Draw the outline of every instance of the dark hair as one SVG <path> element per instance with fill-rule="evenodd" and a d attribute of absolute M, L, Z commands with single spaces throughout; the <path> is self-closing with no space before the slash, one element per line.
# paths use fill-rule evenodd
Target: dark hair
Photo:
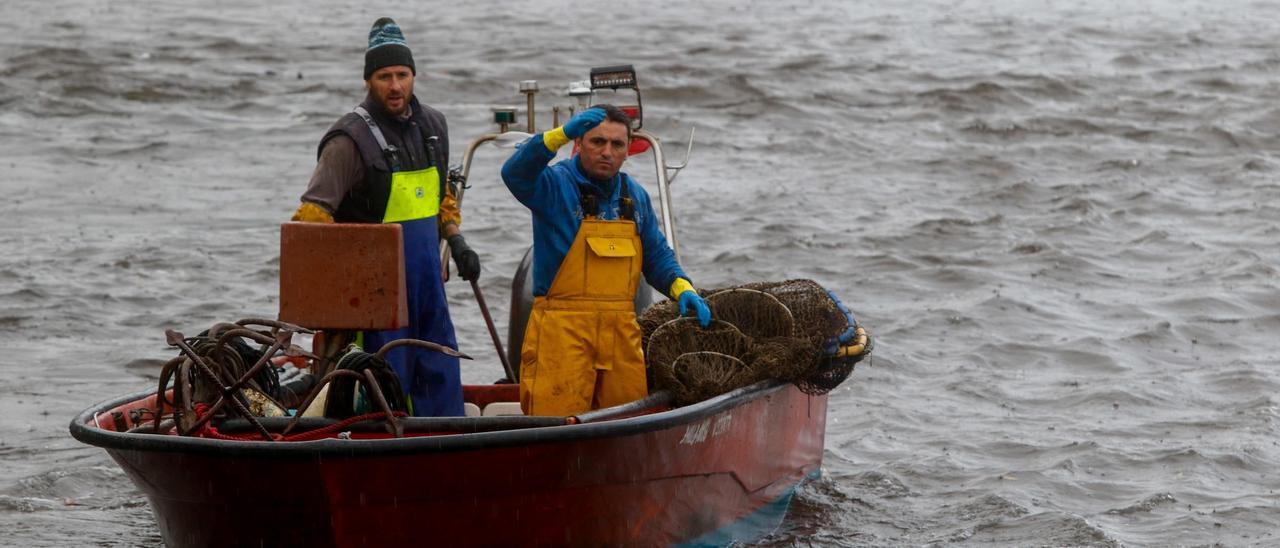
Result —
<path fill-rule="evenodd" d="M 632 119 L 618 107 L 611 104 L 598 104 L 591 107 L 600 109 L 605 111 L 607 120 L 619 123 L 623 125 L 627 128 L 627 134 L 630 139 L 632 132 Z"/>

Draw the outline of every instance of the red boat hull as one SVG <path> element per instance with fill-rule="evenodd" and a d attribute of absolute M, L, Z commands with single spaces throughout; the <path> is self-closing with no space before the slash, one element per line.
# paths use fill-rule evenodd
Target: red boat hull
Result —
<path fill-rule="evenodd" d="M 718 544 L 754 538 L 776 526 L 796 485 L 819 472 L 822 457 L 827 397 L 806 395 L 790 385 L 759 385 L 684 408 L 604 422 L 506 431 L 376 440 L 326 440 L 315 442 L 231 442 L 199 438 L 119 433 L 98 426 L 93 413 L 106 414 L 142 399 L 127 400 L 85 411 L 71 426 L 77 439 L 104 447 L 148 497 L 168 546 L 403 546 L 429 544 L 454 545 L 623 545 Z"/>

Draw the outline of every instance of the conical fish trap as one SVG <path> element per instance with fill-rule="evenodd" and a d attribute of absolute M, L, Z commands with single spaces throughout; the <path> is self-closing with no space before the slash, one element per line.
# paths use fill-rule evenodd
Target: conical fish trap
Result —
<path fill-rule="evenodd" d="M 664 324 L 679 317 L 678 310 L 678 303 L 673 300 L 665 300 L 652 305 L 636 319 L 642 331 L 642 348 L 648 349 L 651 335 Z"/>
<path fill-rule="evenodd" d="M 709 328 L 701 329 L 693 318 L 678 318 L 677 303 L 670 301 L 653 306 L 638 319 L 643 331 L 651 387 L 672 390 L 682 405 L 722 393 L 756 381 L 773 378 L 791 382 L 807 393 L 822 394 L 834 389 L 850 375 L 855 364 L 870 353 L 870 339 L 835 295 L 810 279 L 747 284 L 703 293 L 715 319 Z M 726 355 L 744 367 L 731 369 L 723 359 L 701 354 L 686 358 L 686 354 L 706 352 Z"/>
<path fill-rule="evenodd" d="M 796 325 L 791 311 L 774 296 L 757 290 L 745 288 L 732 288 L 713 293 L 706 297 L 706 301 L 715 318 L 732 324 L 746 335 L 753 338 L 792 337 Z"/>
<path fill-rule="evenodd" d="M 743 361 L 736 357 L 716 352 L 706 351 L 683 353 L 670 365 L 677 383 L 671 387 L 674 394 L 677 405 L 686 405 L 711 398 L 726 392 L 751 384 L 754 380 L 754 374 Z"/>
<path fill-rule="evenodd" d="M 831 339 L 837 337 L 849 326 L 850 318 L 842 312 L 830 292 L 814 281 L 805 279 L 777 282 L 761 282 L 743 285 L 743 288 L 758 290 L 774 297 L 790 311 L 796 326 L 795 337 L 807 339 L 816 346 L 821 346 Z"/>
<path fill-rule="evenodd" d="M 766 339 L 754 339 L 750 350 L 744 358 L 758 379 L 779 379 L 795 383 L 804 379 L 814 372 L 822 357 L 819 351 L 803 339 L 784 337 L 775 337 Z"/>
<path fill-rule="evenodd" d="M 670 389 L 678 393 L 684 390 L 682 383 L 676 376 L 673 364 L 683 354 L 694 352 L 709 351 L 732 356 L 738 359 L 749 350 L 750 340 L 734 326 L 726 322 L 713 321 L 708 328 L 702 329 L 695 318 L 675 318 L 664 323 L 657 328 L 648 339 L 645 356 L 650 378 L 650 384 L 659 389 Z"/>

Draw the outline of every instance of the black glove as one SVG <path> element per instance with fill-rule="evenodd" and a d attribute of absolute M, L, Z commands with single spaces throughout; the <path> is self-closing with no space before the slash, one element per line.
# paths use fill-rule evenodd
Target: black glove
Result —
<path fill-rule="evenodd" d="M 477 253 L 470 248 L 461 234 L 455 234 L 447 237 L 447 241 L 451 251 L 451 255 L 457 268 L 458 273 L 464 280 L 471 281 L 477 280 L 480 274 L 480 261 Z"/>

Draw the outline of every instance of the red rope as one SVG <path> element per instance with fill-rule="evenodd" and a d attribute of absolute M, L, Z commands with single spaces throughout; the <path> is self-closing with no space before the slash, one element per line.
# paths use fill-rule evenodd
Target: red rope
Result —
<path fill-rule="evenodd" d="M 303 432 L 291 435 L 285 438 L 284 441 L 311 441 L 325 438 L 342 431 L 351 425 L 360 422 L 368 420 L 385 420 L 386 416 L 386 412 L 373 412 L 348 418 L 328 426 L 307 432 Z M 397 417 L 406 417 L 407 413 L 400 411 L 396 411 L 391 414 Z"/>
<path fill-rule="evenodd" d="M 277 433 L 271 433 L 272 439 L 279 441 L 313 441 L 328 438 L 344 430 L 353 424 L 369 420 L 384 420 L 387 414 L 383 412 L 374 412 L 351 417 L 319 429 L 282 436 Z M 196 436 L 229 441 L 263 441 L 260 433 L 238 435 L 222 433 L 209 422 L 202 425 L 201 429 L 192 434 Z M 198 417 L 202 417 L 208 411 L 208 406 L 202 403 L 196 405 L 194 409 Z M 396 411 L 392 414 L 397 417 L 408 416 L 404 411 Z"/>

